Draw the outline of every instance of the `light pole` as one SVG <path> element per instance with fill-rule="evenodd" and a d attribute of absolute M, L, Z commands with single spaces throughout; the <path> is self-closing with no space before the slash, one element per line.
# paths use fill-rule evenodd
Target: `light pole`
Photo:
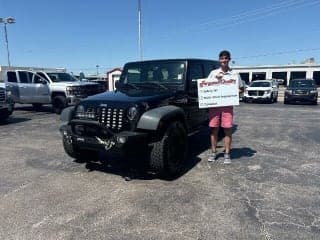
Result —
<path fill-rule="evenodd" d="M 142 52 L 141 37 L 141 0 L 138 0 L 138 37 L 139 53 L 139 57 L 141 61 L 142 59 Z"/>
<path fill-rule="evenodd" d="M 8 24 L 12 24 L 15 23 L 15 19 L 12 17 L 8 17 L 6 18 L 0 18 L 0 23 L 4 23 L 5 40 L 6 44 L 7 54 L 8 65 L 9 67 L 11 66 L 10 62 L 10 58 L 9 47 L 7 33 L 7 29 L 6 25 Z"/>

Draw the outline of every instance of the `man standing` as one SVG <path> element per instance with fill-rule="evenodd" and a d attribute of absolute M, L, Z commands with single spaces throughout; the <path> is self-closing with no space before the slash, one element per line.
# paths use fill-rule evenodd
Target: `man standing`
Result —
<path fill-rule="evenodd" d="M 211 143 L 211 148 L 212 152 L 208 160 L 210 162 L 217 160 L 217 152 L 216 150 L 218 137 L 218 133 L 220 126 L 224 129 L 224 145 L 225 149 L 224 156 L 224 164 L 230 164 L 231 162 L 230 154 L 232 138 L 233 112 L 233 106 L 225 106 L 221 107 L 215 107 L 209 108 L 209 126 L 211 129 L 210 139 Z M 224 50 L 219 53 L 220 68 L 217 69 L 210 72 L 208 79 L 209 80 L 221 82 L 226 78 L 230 80 L 235 80 L 239 87 L 239 93 L 242 93 L 244 88 L 242 85 L 239 74 L 234 72 L 229 66 L 231 55 L 229 51 Z"/>

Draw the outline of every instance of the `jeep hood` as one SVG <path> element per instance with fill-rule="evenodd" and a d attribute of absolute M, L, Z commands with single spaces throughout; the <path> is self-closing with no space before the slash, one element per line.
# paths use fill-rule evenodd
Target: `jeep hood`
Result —
<path fill-rule="evenodd" d="M 126 104 L 130 105 L 131 104 L 143 102 L 152 103 L 158 104 L 160 102 L 173 96 L 175 96 L 173 92 L 154 90 L 142 90 L 138 89 L 140 90 L 120 91 L 104 92 L 87 98 L 82 101 L 87 101 L 105 103 L 122 104 L 120 105 Z"/>

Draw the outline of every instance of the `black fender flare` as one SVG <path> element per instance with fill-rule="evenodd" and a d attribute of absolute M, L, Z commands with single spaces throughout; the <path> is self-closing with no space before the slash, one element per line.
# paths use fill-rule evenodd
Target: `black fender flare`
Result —
<path fill-rule="evenodd" d="M 167 106 L 164 106 L 152 109 L 142 114 L 139 121 L 138 122 L 137 127 L 138 129 L 151 130 L 158 130 L 162 128 L 162 127 L 161 123 L 165 123 L 169 121 L 174 119 L 182 121 L 182 123 L 186 128 L 186 119 L 184 111 L 179 107 L 171 105 Z"/>
<path fill-rule="evenodd" d="M 75 106 L 72 106 L 68 107 L 64 109 L 63 110 L 61 113 L 60 117 L 60 121 L 64 122 L 65 123 L 69 123 L 72 119 L 74 115 L 75 110 Z"/>

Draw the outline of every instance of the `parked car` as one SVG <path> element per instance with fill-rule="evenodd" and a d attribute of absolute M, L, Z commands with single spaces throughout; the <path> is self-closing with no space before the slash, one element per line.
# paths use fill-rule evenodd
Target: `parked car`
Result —
<path fill-rule="evenodd" d="M 294 79 L 289 82 L 289 86 L 286 88 L 285 93 L 284 100 L 284 104 L 287 104 L 293 102 L 309 102 L 316 105 L 317 103 L 318 93 L 316 84 L 314 80 L 312 79 Z"/>
<path fill-rule="evenodd" d="M 197 79 L 206 78 L 212 69 L 218 68 L 218 61 L 197 59 L 171 59 L 169 60 L 159 60 L 132 62 L 125 64 L 120 79 L 116 84 L 116 90 L 95 95 L 83 100 L 74 107 L 66 108 L 61 115 L 62 125 L 60 129 L 62 135 L 64 148 L 67 154 L 73 158 L 89 160 L 93 158 L 98 151 L 119 151 L 131 156 L 136 153 L 146 152 L 151 147 L 148 163 L 154 171 L 168 175 L 176 175 L 180 171 L 187 156 L 187 135 L 196 131 L 200 126 L 208 124 L 208 114 L 207 109 L 200 109 L 198 101 Z"/>
<path fill-rule="evenodd" d="M 279 86 L 280 85 L 284 85 L 285 81 L 284 79 L 276 79 L 276 80 Z"/>
<path fill-rule="evenodd" d="M 248 86 L 245 81 L 241 79 L 242 85 L 243 87 L 244 85 L 244 91 L 241 93 L 239 93 L 239 101 L 243 101 L 244 93 L 245 90 Z"/>
<path fill-rule="evenodd" d="M 11 92 L 6 89 L 5 83 L 1 82 L 0 83 L 0 122 L 1 122 L 7 119 L 12 113 L 13 112 L 14 106 L 13 102 L 11 98 Z"/>
<path fill-rule="evenodd" d="M 97 83 L 79 81 L 70 74 L 64 71 L 58 70 L 54 71 L 52 70 L 48 71 L 42 70 L 22 70 L 19 68 L 11 67 L 2 72 L 1 72 L 8 89 L 12 93 L 12 98 L 15 103 L 32 104 L 35 108 L 39 108 L 44 104 L 52 104 L 54 112 L 58 114 L 67 106 L 74 105 L 82 99 L 88 96 L 103 92 L 106 89 L 101 85 Z"/>
<path fill-rule="evenodd" d="M 251 83 L 245 90 L 243 100 L 245 102 L 253 101 L 268 102 L 270 103 L 277 102 L 278 94 L 278 85 L 276 81 L 277 80 L 271 79 L 273 80 L 258 80 L 251 82 Z"/>

